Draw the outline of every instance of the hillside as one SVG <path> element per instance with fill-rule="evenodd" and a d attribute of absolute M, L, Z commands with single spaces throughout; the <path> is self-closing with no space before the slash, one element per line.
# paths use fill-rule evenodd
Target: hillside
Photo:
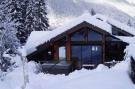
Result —
<path fill-rule="evenodd" d="M 71 20 L 76 17 L 80 16 L 81 15 L 85 12 L 90 12 L 92 8 L 93 9 L 94 9 L 96 13 L 98 13 L 103 14 L 107 16 L 115 19 L 119 21 L 127 24 L 130 19 L 131 23 L 131 24 L 134 28 L 135 26 L 135 21 L 133 8 L 135 8 L 135 6 L 133 2 L 131 1 L 133 0 L 93 0 L 95 1 L 87 0 L 49 0 L 47 1 L 48 5 L 48 14 L 49 12 L 48 16 L 49 18 L 50 24 L 52 27 L 56 27 L 62 25 L 62 24 Z M 119 2 L 121 2 L 120 4 L 119 6 Z"/>

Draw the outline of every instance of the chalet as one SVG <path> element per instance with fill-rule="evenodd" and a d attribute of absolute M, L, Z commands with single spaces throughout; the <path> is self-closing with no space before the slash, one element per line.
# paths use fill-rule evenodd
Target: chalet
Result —
<path fill-rule="evenodd" d="M 88 14 L 85 14 L 81 16 L 66 24 L 51 31 L 36 31 L 32 32 L 26 44 L 27 54 L 28 61 L 29 60 L 34 60 L 38 62 L 45 62 L 46 60 L 46 64 L 50 64 L 48 63 L 52 61 L 58 61 L 54 63 L 56 64 L 62 65 L 64 66 L 70 64 L 72 61 L 74 67 L 77 68 L 87 67 L 93 65 L 104 64 L 111 61 L 115 60 L 116 61 L 120 61 L 124 59 L 124 50 L 126 46 L 127 45 L 129 45 L 120 38 L 125 37 L 125 38 L 132 37 L 135 35 L 135 29 L 132 28 L 126 25 L 106 16 L 99 14 L 92 16 Z M 65 68 L 67 67 L 62 67 Z"/>

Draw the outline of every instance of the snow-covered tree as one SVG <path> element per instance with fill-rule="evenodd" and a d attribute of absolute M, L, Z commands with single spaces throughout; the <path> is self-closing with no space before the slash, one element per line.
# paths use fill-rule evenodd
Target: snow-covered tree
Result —
<path fill-rule="evenodd" d="M 29 0 L 30 4 L 29 10 L 28 13 L 29 13 L 27 17 L 27 28 L 31 30 L 33 29 L 34 30 L 43 31 L 44 30 L 48 30 L 48 26 L 49 26 L 47 17 L 45 16 L 47 15 L 46 11 L 46 7 L 45 0 Z"/>
<path fill-rule="evenodd" d="M 11 16 L 11 20 L 15 22 L 16 23 L 18 24 L 16 24 L 17 30 L 17 36 L 20 40 L 21 43 L 25 43 L 26 41 L 26 40 L 31 32 L 32 31 L 39 31 L 48 30 L 48 26 L 49 26 L 47 17 L 45 16 L 47 15 L 46 10 L 46 6 L 44 5 L 46 5 L 44 0 L 9 0 L 9 5 L 8 3 L 9 9 L 9 11 Z"/>
<path fill-rule="evenodd" d="M 6 71 L 9 67 L 9 66 L 13 64 L 10 63 L 10 58 L 6 57 L 4 57 L 4 54 L 5 52 L 9 54 L 15 54 L 17 50 L 17 49 L 20 45 L 18 40 L 16 36 L 16 31 L 15 27 L 14 27 L 12 22 L 9 21 L 9 16 L 7 10 L 5 8 L 5 4 L 3 3 L 5 3 L 4 1 L 1 5 L 0 3 L 0 67 L 2 71 Z"/>
<path fill-rule="evenodd" d="M 3 71 L 6 71 L 6 69 L 9 69 L 7 68 L 13 64 L 10 64 L 10 58 L 6 57 L 4 57 L 4 54 L 6 50 L 8 54 L 15 54 L 17 51 L 18 46 L 19 48 L 19 42 L 16 37 L 16 33 L 14 29 L 9 25 L 11 24 L 6 23 L 4 25 L 3 23 L 1 27 L 0 25 L 0 66 Z"/>

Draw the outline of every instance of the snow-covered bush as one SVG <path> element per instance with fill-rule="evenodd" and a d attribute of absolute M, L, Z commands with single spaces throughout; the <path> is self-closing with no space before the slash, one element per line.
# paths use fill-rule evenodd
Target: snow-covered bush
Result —
<path fill-rule="evenodd" d="M 27 66 L 28 65 L 27 69 L 28 67 L 29 72 L 32 72 L 37 74 L 42 71 L 40 64 L 37 63 L 33 61 L 29 61 L 31 62 L 28 62 Z"/>

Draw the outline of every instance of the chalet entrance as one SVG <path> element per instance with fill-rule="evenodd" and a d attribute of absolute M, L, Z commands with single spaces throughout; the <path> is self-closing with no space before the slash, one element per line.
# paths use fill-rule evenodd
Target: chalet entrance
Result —
<path fill-rule="evenodd" d="M 76 45 L 72 46 L 72 57 L 73 59 L 71 60 L 77 60 L 78 63 L 82 65 L 85 64 L 92 64 L 96 65 L 102 63 L 102 46 L 100 45 L 79 45 L 75 46 Z"/>

